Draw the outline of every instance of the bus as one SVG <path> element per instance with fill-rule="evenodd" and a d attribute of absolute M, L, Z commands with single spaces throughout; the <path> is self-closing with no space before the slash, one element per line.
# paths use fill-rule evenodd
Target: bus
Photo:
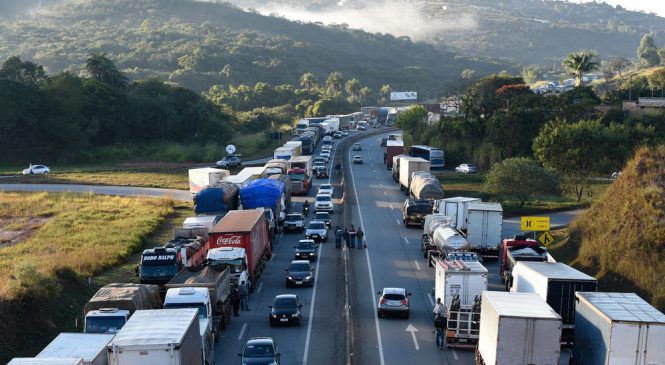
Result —
<path fill-rule="evenodd" d="M 431 164 L 430 169 L 444 169 L 444 150 L 441 148 L 424 145 L 413 145 L 410 149 L 409 155 L 413 157 L 419 157 L 428 160 Z"/>

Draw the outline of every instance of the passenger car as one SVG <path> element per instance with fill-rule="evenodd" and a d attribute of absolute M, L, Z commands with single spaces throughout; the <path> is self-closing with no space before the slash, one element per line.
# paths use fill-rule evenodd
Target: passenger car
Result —
<path fill-rule="evenodd" d="M 311 266 L 310 261 L 306 260 L 293 260 L 290 264 L 286 271 L 286 287 L 297 286 L 312 286 L 314 281 L 314 277 L 313 272 L 314 270 Z"/>
<path fill-rule="evenodd" d="M 315 165 L 313 169 L 314 171 L 315 176 L 318 178 L 327 178 L 329 177 L 329 173 L 328 168 L 322 165 Z"/>
<path fill-rule="evenodd" d="M 349 135 L 349 130 L 345 129 L 341 131 L 343 136 L 345 137 Z"/>
<path fill-rule="evenodd" d="M 382 291 L 377 293 L 380 297 L 377 307 L 377 313 L 378 317 L 382 317 L 386 315 L 399 315 L 409 319 L 409 301 L 408 297 L 412 294 L 408 292 L 403 288 L 399 288 L 385 287 Z"/>
<path fill-rule="evenodd" d="M 323 221 L 328 229 L 331 228 L 331 224 L 332 224 L 330 216 L 331 215 L 327 212 L 317 212 L 315 213 L 315 217 L 314 219 L 319 221 Z"/>
<path fill-rule="evenodd" d="M 273 303 L 269 308 L 271 309 L 269 319 L 270 326 L 274 326 L 278 324 L 289 324 L 293 323 L 300 325 L 302 317 L 301 312 L 302 305 L 298 296 L 294 294 L 284 294 L 275 296 Z"/>
<path fill-rule="evenodd" d="M 461 164 L 455 168 L 455 171 L 458 173 L 465 173 L 463 174 L 473 173 L 477 172 L 477 169 L 475 165 L 469 164 Z"/>
<path fill-rule="evenodd" d="M 241 363 L 249 365 L 252 364 L 261 364 L 280 365 L 280 360 L 281 354 L 280 354 L 275 340 L 271 337 L 254 337 L 247 341 L 242 353 L 237 354 L 241 357 Z"/>
<path fill-rule="evenodd" d="M 317 257 L 317 246 L 314 240 L 310 239 L 304 239 L 300 240 L 296 246 L 294 246 L 295 251 L 294 255 L 296 260 L 305 260 L 316 261 Z"/>
<path fill-rule="evenodd" d="M 325 158 L 325 159 L 326 164 L 329 160 L 331 156 L 331 155 L 330 151 L 324 150 L 322 150 L 321 154 L 320 152 L 320 157 Z"/>
<path fill-rule="evenodd" d="M 315 205 L 315 211 L 322 211 L 333 212 L 333 205 L 332 196 L 329 194 L 319 194 L 316 196 Z"/>
<path fill-rule="evenodd" d="M 362 156 L 358 155 L 355 155 L 353 158 L 353 163 L 356 164 L 363 164 L 363 160 Z"/>
<path fill-rule="evenodd" d="M 333 188 L 331 184 L 321 184 L 318 189 L 317 195 L 320 194 L 325 194 L 332 195 L 333 193 Z"/>
<path fill-rule="evenodd" d="M 309 222 L 309 223 L 305 231 L 305 238 L 312 239 L 318 242 L 323 241 L 328 241 L 328 234 L 327 232 L 328 228 L 324 221 L 313 220 Z"/>
<path fill-rule="evenodd" d="M 342 138 L 343 137 L 343 133 L 340 131 L 338 131 L 333 134 L 333 138 L 338 139 Z"/>
<path fill-rule="evenodd" d="M 353 151 L 361 151 L 362 149 L 360 144 L 358 143 L 354 143 L 353 147 Z"/>
<path fill-rule="evenodd" d="M 223 158 L 216 163 L 217 166 L 223 168 L 236 167 L 240 167 L 242 163 L 240 156 L 230 155 Z"/>
<path fill-rule="evenodd" d="M 22 173 L 23 175 L 36 174 L 41 174 L 45 175 L 50 173 L 50 168 L 46 166 L 42 165 L 29 165 L 29 167 L 28 168 L 23 170 Z"/>
<path fill-rule="evenodd" d="M 304 232 L 304 218 L 302 214 L 298 213 L 291 213 L 286 216 L 284 223 L 284 231 L 294 231 Z"/>

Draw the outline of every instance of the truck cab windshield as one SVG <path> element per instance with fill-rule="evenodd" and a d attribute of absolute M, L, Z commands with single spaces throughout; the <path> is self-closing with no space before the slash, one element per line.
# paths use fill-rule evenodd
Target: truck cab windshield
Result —
<path fill-rule="evenodd" d="M 290 173 L 289 176 L 291 179 L 292 180 L 300 181 L 304 180 L 305 176 L 305 174 L 303 173 Z"/>
<path fill-rule="evenodd" d="M 198 309 L 199 313 L 199 318 L 207 318 L 207 309 L 205 305 L 201 303 L 171 303 L 163 305 L 166 310 L 167 309 L 189 308 L 193 308 Z"/>
<path fill-rule="evenodd" d="M 115 316 L 101 316 L 97 317 L 86 317 L 86 333 L 117 333 L 118 330 L 122 328 L 126 321 L 124 316 L 113 317 Z"/>
<path fill-rule="evenodd" d="M 230 272 L 233 273 L 240 273 L 245 270 L 245 266 L 242 259 L 236 259 L 234 260 L 215 260 L 211 261 L 210 265 L 218 265 L 222 264 L 229 265 Z"/>

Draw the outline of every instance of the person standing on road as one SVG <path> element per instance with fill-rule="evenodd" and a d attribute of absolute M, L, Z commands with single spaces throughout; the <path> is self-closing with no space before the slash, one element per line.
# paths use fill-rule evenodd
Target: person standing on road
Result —
<path fill-rule="evenodd" d="M 340 227 L 338 226 L 336 226 L 335 235 L 335 244 L 337 249 L 341 248 L 341 242 L 343 237 L 343 233 Z"/>
<path fill-rule="evenodd" d="M 435 326 L 436 344 L 439 349 L 442 350 L 445 343 L 444 337 L 445 331 L 445 321 L 443 317 L 436 317 L 435 322 L 434 321 Z"/>
<path fill-rule="evenodd" d="M 356 232 L 355 228 L 353 224 L 352 223 L 349 230 L 350 240 L 350 244 L 349 248 L 351 249 L 355 248 L 356 238 Z"/>
<path fill-rule="evenodd" d="M 347 248 L 350 248 L 350 235 L 347 228 L 346 227 L 343 233 L 343 238 L 346 244 Z"/>
<path fill-rule="evenodd" d="M 234 287 L 232 290 L 231 295 L 231 301 L 233 308 L 233 312 L 235 316 L 239 316 L 240 302 L 241 298 L 239 293 L 238 288 Z"/>
<path fill-rule="evenodd" d="M 363 249 L 364 247 L 364 240 L 363 242 L 364 237 L 364 233 L 362 229 L 363 228 L 359 228 L 356 234 L 357 238 L 358 249 Z"/>
<path fill-rule="evenodd" d="M 436 304 L 433 310 L 433 313 L 435 317 L 439 316 L 442 317 L 444 316 L 444 312 L 445 308 L 442 303 L 441 300 L 441 298 L 437 298 Z"/>
<path fill-rule="evenodd" d="M 242 281 L 239 286 L 238 290 L 240 297 L 240 304 L 241 310 L 246 311 L 250 311 L 248 304 L 248 290 L 247 286 L 244 281 Z"/>

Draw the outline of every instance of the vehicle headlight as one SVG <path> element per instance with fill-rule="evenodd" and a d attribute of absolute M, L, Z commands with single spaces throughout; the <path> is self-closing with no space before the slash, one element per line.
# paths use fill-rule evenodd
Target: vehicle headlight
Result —
<path fill-rule="evenodd" d="M 311 280 L 312 278 L 312 276 L 310 275 L 306 277 L 305 280 Z"/>
<path fill-rule="evenodd" d="M 295 313 L 291 315 L 291 317 L 296 318 L 299 316 L 297 315 L 299 314 Z"/>
<path fill-rule="evenodd" d="M 273 318 L 277 318 L 278 317 L 277 314 L 273 313 L 271 313 L 271 315 Z"/>
<path fill-rule="evenodd" d="M 293 280 L 293 277 L 291 276 L 287 276 L 287 279 L 292 280 Z"/>

